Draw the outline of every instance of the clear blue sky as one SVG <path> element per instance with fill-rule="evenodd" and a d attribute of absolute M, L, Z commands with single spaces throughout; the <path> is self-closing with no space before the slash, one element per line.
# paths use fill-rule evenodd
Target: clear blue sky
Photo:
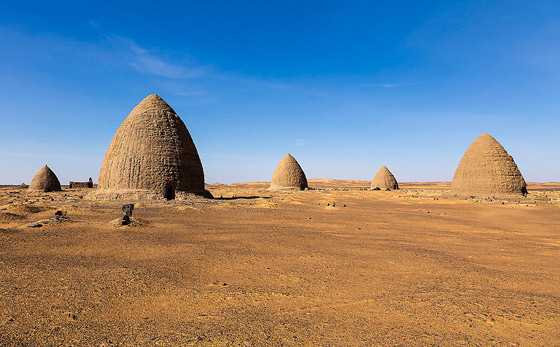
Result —
<path fill-rule="evenodd" d="M 279 160 L 289 151 L 299 161 L 309 178 L 371 179 L 380 166 L 387 165 L 400 181 L 450 180 L 466 148 L 481 132 L 489 132 L 513 155 L 527 181 L 560 181 L 560 2 L 554 1 L 170 1 L 129 1 L 118 4 L 103 1 L 3 2 L 0 19 L 0 184 L 29 183 L 36 171 L 47 162 L 65 185 L 70 180 L 97 179 L 100 165 L 111 138 L 130 110 L 148 94 L 157 93 L 177 111 L 190 131 L 201 157 L 208 182 L 268 181 Z"/>

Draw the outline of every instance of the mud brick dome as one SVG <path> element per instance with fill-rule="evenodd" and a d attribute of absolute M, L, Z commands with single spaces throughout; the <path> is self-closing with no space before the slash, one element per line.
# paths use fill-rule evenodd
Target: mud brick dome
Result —
<path fill-rule="evenodd" d="M 371 188 L 378 188 L 384 190 L 389 189 L 391 190 L 398 189 L 398 184 L 393 174 L 389 170 L 386 166 L 382 166 L 376 174 L 373 179 L 371 183 Z"/>
<path fill-rule="evenodd" d="M 29 190 L 34 191 L 50 192 L 55 191 L 62 191 L 61 186 L 59 181 L 57 177 L 53 171 L 46 165 L 40 169 L 35 175 L 32 180 L 29 186 Z"/>
<path fill-rule="evenodd" d="M 269 190 L 302 190 L 308 187 L 307 180 L 304 172 L 296 159 L 289 154 L 287 154 L 280 162 L 272 176 L 271 183 Z"/>
<path fill-rule="evenodd" d="M 198 153 L 190 134 L 183 122 L 171 107 L 159 96 L 153 94 L 148 96 L 133 109 L 116 132 L 107 151 L 100 170 L 98 185 L 98 191 L 104 192 L 146 191 L 154 194 L 158 197 L 173 199 L 176 193 L 183 192 L 187 193 L 204 194 L 204 172 Z"/>
<path fill-rule="evenodd" d="M 526 183 L 519 169 L 513 159 L 501 145 L 498 141 L 488 134 L 483 133 L 467 149 L 455 172 L 451 188 L 452 192 L 460 194 L 515 195 L 525 195 L 527 192 Z"/>

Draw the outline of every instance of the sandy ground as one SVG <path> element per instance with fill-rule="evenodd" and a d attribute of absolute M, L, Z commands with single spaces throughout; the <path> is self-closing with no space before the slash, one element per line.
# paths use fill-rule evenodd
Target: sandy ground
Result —
<path fill-rule="evenodd" d="M 241 346 L 280 346 L 463 345 L 560 346 L 560 184 L 532 184 L 529 198 L 512 202 L 481 199 L 460 200 L 442 197 L 450 183 L 407 183 L 398 191 L 368 191 L 366 181 L 311 180 L 310 186 L 317 189 L 293 193 L 269 193 L 264 183 L 207 186 L 217 199 L 137 203 L 134 216 L 142 225 L 117 227 L 108 222 L 121 216 L 120 203 L 82 200 L 88 189 L 32 195 L 18 188 L 0 188 L 0 346 L 46 346 L 153 346 L 162 345 Z M 50 218 L 57 210 L 66 211 L 69 221 L 28 228 L 29 223 Z"/>

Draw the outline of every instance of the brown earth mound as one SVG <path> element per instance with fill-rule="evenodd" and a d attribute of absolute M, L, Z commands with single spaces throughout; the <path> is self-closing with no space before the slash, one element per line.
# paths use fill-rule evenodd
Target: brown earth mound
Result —
<path fill-rule="evenodd" d="M 57 177 L 53 171 L 46 165 L 38 171 L 33 178 L 29 186 L 29 190 L 36 191 L 50 192 L 55 191 L 62 191 L 61 186 L 59 181 Z"/>
<path fill-rule="evenodd" d="M 98 192 L 94 193 L 99 198 L 123 198 L 130 196 L 150 195 L 156 198 L 174 199 L 189 193 L 204 195 L 209 194 L 204 188 L 204 171 L 196 147 L 184 123 L 170 106 L 159 96 L 153 94 L 148 96 L 134 108 L 118 129 L 108 149 L 100 170 L 98 186 Z"/>
<path fill-rule="evenodd" d="M 385 190 L 389 189 L 391 190 L 398 189 L 398 184 L 394 176 L 388 169 L 386 166 L 382 166 L 376 174 L 373 179 L 371 183 L 371 188 L 377 188 Z"/>
<path fill-rule="evenodd" d="M 501 195 L 525 195 L 527 191 L 526 183 L 514 160 L 501 145 L 501 144 L 488 134 L 483 133 L 469 146 L 457 168 L 452 183 L 451 188 L 452 192 L 460 194 L 478 194 Z"/>
<path fill-rule="evenodd" d="M 289 154 L 287 154 L 279 163 L 272 177 L 271 184 L 268 190 L 302 190 L 308 187 L 307 179 L 304 172 L 296 159 Z"/>
<path fill-rule="evenodd" d="M 0 214 L 0 222 L 6 222 L 17 221 L 25 219 L 25 217 L 17 214 L 7 212 L 3 212 L 1 213 Z"/>

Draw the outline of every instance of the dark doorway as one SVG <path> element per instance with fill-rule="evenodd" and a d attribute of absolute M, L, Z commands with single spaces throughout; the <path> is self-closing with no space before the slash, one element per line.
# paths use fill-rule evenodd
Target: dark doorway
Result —
<path fill-rule="evenodd" d="M 168 186 L 166 189 L 164 197 L 168 200 L 174 200 L 175 198 L 175 188 L 172 186 Z"/>

